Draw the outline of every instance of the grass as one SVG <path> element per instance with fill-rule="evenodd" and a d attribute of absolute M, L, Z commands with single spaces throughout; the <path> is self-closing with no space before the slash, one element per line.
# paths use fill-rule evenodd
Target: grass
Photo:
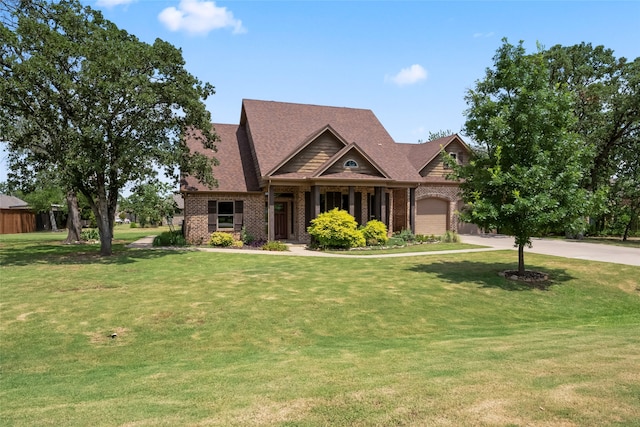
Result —
<path fill-rule="evenodd" d="M 528 268 L 545 271 L 553 277 L 545 291 L 499 278 L 498 272 L 515 266 L 513 251 L 370 259 L 272 256 L 259 252 L 249 255 L 185 251 L 129 250 L 123 244 L 150 233 L 148 229 L 116 229 L 115 255 L 104 260 L 91 247 L 58 245 L 61 234 L 0 235 L 0 424 L 10 426 L 243 426 L 250 425 L 305 426 L 351 425 L 508 426 L 636 426 L 640 424 L 640 268 L 527 254 Z"/>

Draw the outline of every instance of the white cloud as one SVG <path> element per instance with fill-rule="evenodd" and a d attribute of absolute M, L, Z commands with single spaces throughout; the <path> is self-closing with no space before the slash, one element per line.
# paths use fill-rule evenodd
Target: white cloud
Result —
<path fill-rule="evenodd" d="M 121 5 L 126 5 L 131 3 L 135 0 L 97 0 L 96 4 L 97 6 L 109 8 Z"/>
<path fill-rule="evenodd" d="M 491 32 L 487 33 L 475 33 L 473 34 L 473 38 L 488 38 L 493 36 L 494 34 L 494 32 Z"/>
<path fill-rule="evenodd" d="M 185 0 L 181 0 L 178 8 L 174 7 L 170 7 L 165 9 L 158 15 L 158 19 L 171 31 L 179 31 L 183 30 L 191 34 L 196 34 L 205 35 L 212 30 L 224 28 L 232 28 L 234 34 L 246 33 L 246 29 L 243 26 L 241 21 L 234 18 L 233 13 L 225 7 L 217 7 L 214 1 Z M 118 0 L 108 0 L 111 1 L 120 1 Z"/>
<path fill-rule="evenodd" d="M 388 80 L 399 86 L 411 85 L 423 80 L 427 80 L 427 72 L 420 64 L 415 64 L 407 68 L 402 69 L 399 73 L 391 77 L 387 76 L 384 80 Z"/>

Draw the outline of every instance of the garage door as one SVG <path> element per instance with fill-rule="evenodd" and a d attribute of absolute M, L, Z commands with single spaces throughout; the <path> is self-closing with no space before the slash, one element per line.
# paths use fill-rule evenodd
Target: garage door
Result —
<path fill-rule="evenodd" d="M 430 198 L 417 201 L 416 224 L 416 234 L 431 235 L 441 235 L 445 233 L 448 228 L 448 210 L 449 202 L 445 200 Z"/>

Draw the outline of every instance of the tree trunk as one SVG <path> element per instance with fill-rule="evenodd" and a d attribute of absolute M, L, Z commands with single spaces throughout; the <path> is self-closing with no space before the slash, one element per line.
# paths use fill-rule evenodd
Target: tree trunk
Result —
<path fill-rule="evenodd" d="M 625 242 L 628 240 L 628 237 L 631 225 L 633 221 L 633 217 L 630 217 L 630 218 L 626 226 L 623 234 L 622 241 Z"/>
<path fill-rule="evenodd" d="M 524 255 L 524 244 L 520 243 L 518 246 L 518 275 L 520 276 L 524 276 L 525 272 Z"/>
<path fill-rule="evenodd" d="M 112 227 L 113 218 L 110 221 L 106 200 L 99 200 L 98 205 L 100 206 L 96 215 L 100 238 L 100 242 L 101 248 L 99 253 L 103 256 L 112 256 L 113 225 Z"/>
<path fill-rule="evenodd" d="M 96 219 L 100 240 L 100 256 L 112 256 L 113 225 L 115 218 L 115 206 L 112 213 L 109 207 L 109 203 L 104 189 L 99 188 L 97 197 L 93 198 L 91 194 L 85 194 L 90 204 Z"/>
<path fill-rule="evenodd" d="M 82 227 L 80 217 L 80 213 L 79 209 L 77 196 L 75 192 L 70 190 L 66 195 L 66 199 L 68 208 L 67 227 L 68 234 L 65 243 L 69 244 L 77 242 L 81 240 L 81 231 Z"/>
<path fill-rule="evenodd" d="M 55 215 L 53 209 L 50 209 L 49 212 L 49 216 L 51 227 L 51 231 L 58 231 Z"/>

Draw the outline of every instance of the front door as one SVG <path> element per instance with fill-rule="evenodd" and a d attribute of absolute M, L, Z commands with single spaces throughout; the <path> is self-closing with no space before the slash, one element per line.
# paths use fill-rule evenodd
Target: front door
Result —
<path fill-rule="evenodd" d="M 287 202 L 275 202 L 274 205 L 274 225 L 275 239 L 277 240 L 288 239 L 288 227 Z"/>

